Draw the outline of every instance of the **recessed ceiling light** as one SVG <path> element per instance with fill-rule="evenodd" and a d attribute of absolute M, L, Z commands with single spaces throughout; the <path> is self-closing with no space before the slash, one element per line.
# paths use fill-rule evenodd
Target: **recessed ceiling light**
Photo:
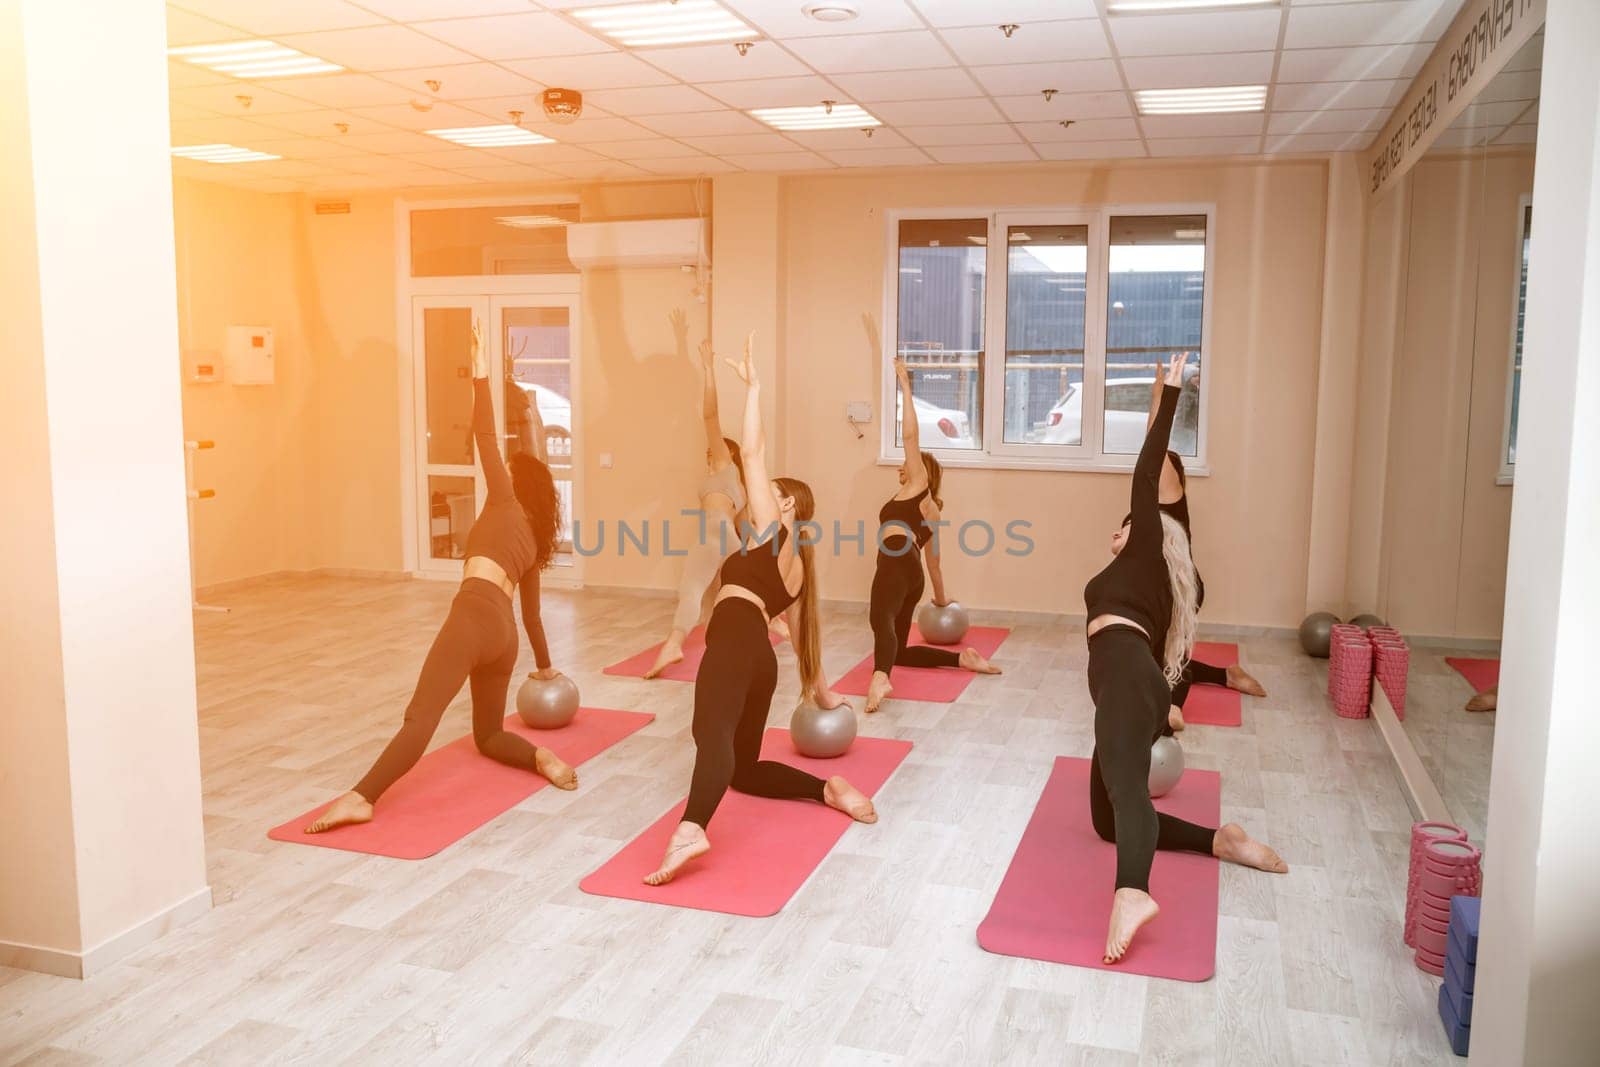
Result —
<path fill-rule="evenodd" d="M 512 216 L 495 217 L 495 222 L 508 227 L 528 229 L 568 225 L 572 220 L 565 219 L 549 215 L 518 215 Z"/>
<path fill-rule="evenodd" d="M 577 9 L 571 14 L 595 31 L 626 47 L 751 40 L 761 37 L 756 30 L 713 0 L 653 0 L 649 2 Z"/>
<path fill-rule="evenodd" d="M 312 74 L 343 70 L 341 66 L 268 40 L 254 40 L 219 44 L 190 46 L 168 49 L 168 55 L 200 67 L 241 79 L 252 79 Z"/>
<path fill-rule="evenodd" d="M 824 22 L 835 23 L 850 21 L 858 17 L 859 13 L 856 7 L 850 4 L 834 2 L 811 3 L 802 8 L 802 13 L 815 20 Z"/>
<path fill-rule="evenodd" d="M 835 104 L 830 107 L 825 105 L 752 109 L 748 114 L 780 130 L 800 131 L 843 128 L 867 128 L 881 126 L 882 122 L 856 104 Z"/>
<path fill-rule="evenodd" d="M 1135 90 L 1135 96 L 1139 112 L 1145 115 L 1162 115 L 1251 112 L 1264 110 L 1266 85 L 1243 86 L 1211 87 L 1180 89 L 1155 89 Z"/>
<path fill-rule="evenodd" d="M 171 149 L 171 154 L 177 157 L 211 163 L 238 163 L 276 160 L 283 157 L 226 144 L 207 144 L 175 147 Z"/>
<path fill-rule="evenodd" d="M 1106 8 L 1109 14 L 1140 14 L 1251 7 L 1279 6 L 1280 0 L 1110 0 Z"/>
<path fill-rule="evenodd" d="M 463 146 L 480 148 L 543 144 L 554 143 L 552 139 L 513 125 L 501 124 L 496 125 L 428 130 L 428 134 Z"/>

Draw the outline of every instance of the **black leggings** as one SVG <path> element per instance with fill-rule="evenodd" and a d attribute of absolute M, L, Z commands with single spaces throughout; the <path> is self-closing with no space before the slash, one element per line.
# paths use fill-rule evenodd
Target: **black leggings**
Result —
<path fill-rule="evenodd" d="M 414 694 L 407 708 L 401 728 L 354 790 L 373 803 L 422 757 L 446 709 L 467 680 L 471 686 L 473 735 L 479 751 L 502 764 L 534 771 L 537 748 L 521 737 L 503 729 L 509 682 L 517 660 L 519 639 L 510 600 L 497 584 L 469 577 L 462 584 L 424 662 Z"/>
<path fill-rule="evenodd" d="M 1179 682 L 1171 689 L 1170 704 L 1181 708 L 1186 705 L 1187 698 L 1193 685 L 1200 684 L 1227 687 L 1227 668 L 1218 667 L 1191 659 L 1185 663 Z M 1160 733 L 1164 736 L 1174 736 L 1175 732 L 1168 721 L 1164 720 Z"/>
<path fill-rule="evenodd" d="M 1150 869 L 1156 849 L 1211 853 L 1215 831 L 1157 811 L 1149 795 L 1148 782 L 1152 745 L 1166 721 L 1170 691 L 1145 634 L 1130 626 L 1112 624 L 1089 639 L 1088 681 L 1095 706 L 1095 747 L 1092 758 L 1089 799 L 1092 822 L 1100 838 L 1117 845 L 1116 887 L 1148 891 Z"/>
<path fill-rule="evenodd" d="M 921 559 L 912 548 L 904 555 L 897 557 L 879 553 L 870 596 L 869 617 L 874 636 L 874 671 L 889 674 L 894 665 L 931 668 L 959 667 L 960 655 L 949 650 L 923 646 L 907 646 L 913 617 L 924 590 L 924 580 Z"/>
<path fill-rule="evenodd" d="M 734 596 L 715 605 L 706 633 L 706 649 L 697 674 L 692 731 L 697 750 L 689 797 L 683 819 L 706 828 L 728 788 L 744 793 L 770 798 L 823 800 L 824 780 L 786 764 L 758 759 L 777 678 L 777 663 L 763 612 L 751 602 Z"/>

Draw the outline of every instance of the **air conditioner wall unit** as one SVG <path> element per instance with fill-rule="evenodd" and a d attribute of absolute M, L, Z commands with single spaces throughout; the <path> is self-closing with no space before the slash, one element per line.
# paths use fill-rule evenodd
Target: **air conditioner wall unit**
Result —
<path fill-rule="evenodd" d="M 571 263 L 582 269 L 668 268 L 697 265 L 701 262 L 705 235 L 705 220 L 701 218 L 632 220 L 608 222 L 574 223 L 567 226 L 567 249 Z"/>

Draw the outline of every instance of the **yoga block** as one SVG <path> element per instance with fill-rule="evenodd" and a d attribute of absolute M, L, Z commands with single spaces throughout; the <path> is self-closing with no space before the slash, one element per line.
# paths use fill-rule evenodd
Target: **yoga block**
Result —
<path fill-rule="evenodd" d="M 1451 913 L 1449 925 L 1450 932 L 1458 941 L 1465 954 L 1464 962 L 1475 964 L 1478 941 L 1481 899 L 1474 896 L 1455 895 L 1451 899 Z"/>
<path fill-rule="evenodd" d="M 1467 1056 L 1471 1029 L 1457 1018 L 1445 987 L 1441 985 L 1438 1000 L 1439 1014 L 1448 1039 L 1455 1054 L 1463 1057 Z"/>
<path fill-rule="evenodd" d="M 1466 981 L 1464 988 L 1468 991 L 1472 991 L 1473 974 L 1475 970 L 1475 952 L 1470 951 L 1462 940 L 1453 923 L 1447 939 L 1446 948 L 1447 959 L 1453 959 L 1457 961 Z"/>
<path fill-rule="evenodd" d="M 1470 965 L 1460 963 L 1453 955 L 1446 959 L 1444 982 L 1445 988 L 1449 990 L 1451 1002 L 1457 1017 L 1466 1025 L 1470 1026 L 1473 996 L 1474 968 Z"/>

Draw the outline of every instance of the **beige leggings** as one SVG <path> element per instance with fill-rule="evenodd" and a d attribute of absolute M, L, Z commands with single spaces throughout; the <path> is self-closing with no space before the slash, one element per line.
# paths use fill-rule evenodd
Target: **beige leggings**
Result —
<path fill-rule="evenodd" d="M 684 559 L 677 606 L 672 624 L 674 630 L 688 633 L 700 619 L 706 592 L 716 579 L 723 560 L 739 548 L 740 540 L 733 518 L 726 513 L 707 509 L 705 516 L 705 538 L 695 536 Z M 697 521 L 695 533 L 699 533 Z"/>

